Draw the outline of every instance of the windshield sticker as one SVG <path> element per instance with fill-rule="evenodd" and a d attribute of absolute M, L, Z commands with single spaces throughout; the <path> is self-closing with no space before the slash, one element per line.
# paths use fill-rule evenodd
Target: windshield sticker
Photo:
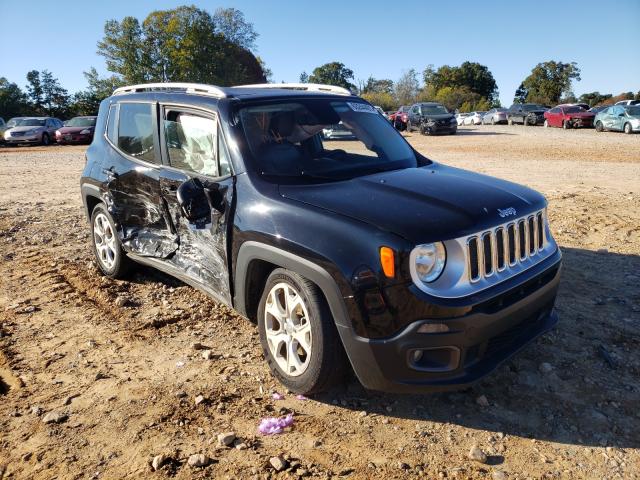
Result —
<path fill-rule="evenodd" d="M 362 103 L 350 102 L 346 102 L 349 107 L 354 111 L 362 113 L 367 113 L 378 114 L 378 113 L 375 109 L 375 108 L 367 104 Z"/>

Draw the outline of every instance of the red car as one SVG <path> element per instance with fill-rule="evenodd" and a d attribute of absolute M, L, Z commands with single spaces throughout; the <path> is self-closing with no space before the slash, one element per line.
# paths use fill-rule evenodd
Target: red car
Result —
<path fill-rule="evenodd" d="M 389 115 L 389 119 L 393 126 L 398 130 L 405 130 L 406 128 L 410 106 L 401 106 L 398 111 Z"/>
<path fill-rule="evenodd" d="M 594 124 L 595 115 L 592 113 L 577 105 L 562 104 L 544 112 L 544 127 L 561 127 L 565 129 L 572 128 L 585 127 L 592 128 Z"/>
<path fill-rule="evenodd" d="M 93 138 L 97 116 L 78 116 L 64 123 L 64 126 L 56 131 L 56 141 L 60 144 L 72 144 L 91 143 Z"/>

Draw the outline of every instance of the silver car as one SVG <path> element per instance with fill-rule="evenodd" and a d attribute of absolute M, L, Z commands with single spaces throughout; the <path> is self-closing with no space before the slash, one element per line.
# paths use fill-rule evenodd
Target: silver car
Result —
<path fill-rule="evenodd" d="M 7 145 L 32 144 L 36 144 L 49 145 L 55 138 L 55 131 L 64 125 L 59 119 L 51 117 L 14 117 L 7 122 L 4 134 L 4 139 Z"/>
<path fill-rule="evenodd" d="M 482 120 L 482 124 L 491 124 L 493 125 L 501 123 L 507 123 L 507 109 L 503 108 L 493 108 L 484 114 Z"/>

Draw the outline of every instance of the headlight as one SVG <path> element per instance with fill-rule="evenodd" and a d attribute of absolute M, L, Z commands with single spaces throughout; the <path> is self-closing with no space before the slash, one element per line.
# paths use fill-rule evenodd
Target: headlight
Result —
<path fill-rule="evenodd" d="M 91 132 L 91 130 L 89 129 L 85 129 L 81 131 L 80 134 L 87 135 L 85 134 L 90 134 Z"/>
<path fill-rule="evenodd" d="M 444 245 L 440 242 L 419 245 L 414 249 L 411 256 L 413 260 L 417 277 L 424 283 L 429 283 L 434 281 L 439 277 L 443 270 L 446 262 L 446 251 Z"/>

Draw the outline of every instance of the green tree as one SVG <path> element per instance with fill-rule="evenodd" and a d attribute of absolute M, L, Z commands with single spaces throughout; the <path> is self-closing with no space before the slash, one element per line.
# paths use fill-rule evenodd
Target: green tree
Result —
<path fill-rule="evenodd" d="M 308 83 L 309 81 L 309 75 L 304 71 L 300 74 L 299 81 L 301 83 Z"/>
<path fill-rule="evenodd" d="M 118 76 L 114 75 L 107 77 L 101 77 L 95 68 L 91 67 L 89 71 L 83 72 L 88 84 L 88 89 L 75 93 L 71 103 L 71 112 L 75 115 L 93 115 L 97 114 L 100 103 L 103 99 L 111 95 L 115 89 L 125 84 L 123 80 Z"/>
<path fill-rule="evenodd" d="M 247 50 L 252 51 L 256 49 L 255 42 L 258 36 L 254 29 L 254 25 L 246 21 L 243 13 L 239 10 L 235 8 L 218 8 L 214 13 L 213 18 L 216 30 L 224 36 L 226 40 L 239 46 Z"/>
<path fill-rule="evenodd" d="M 537 64 L 532 70 L 531 74 L 524 79 L 520 87 L 516 92 L 516 99 L 520 100 L 523 96 L 526 102 L 539 103 L 549 105 L 554 105 L 558 103 L 563 94 L 568 94 L 571 90 L 573 80 L 580 81 L 580 70 L 575 62 L 566 63 L 553 61 L 548 61 Z"/>
<path fill-rule="evenodd" d="M 315 83 L 339 86 L 354 91 L 356 88 L 354 84 L 349 81 L 354 79 L 353 71 L 340 62 L 330 62 L 314 69 L 312 73 L 308 78 L 309 83 Z"/>
<path fill-rule="evenodd" d="M 150 13 L 142 23 L 132 17 L 126 17 L 120 22 L 112 20 L 106 22 L 104 36 L 98 44 L 98 53 L 105 57 L 108 70 L 121 76 L 126 83 L 181 81 L 230 85 L 246 83 L 262 83 L 266 81 L 265 74 L 259 61 L 245 46 L 255 40 L 255 32 L 251 33 L 253 27 L 238 16 L 238 11 L 223 13 L 218 17 L 223 32 L 218 30 L 213 16 L 204 10 L 191 6 L 182 6 L 171 10 L 160 10 Z"/>
<path fill-rule="evenodd" d="M 586 103 L 590 105 L 590 106 L 594 106 L 602 103 L 611 98 L 613 94 L 601 94 L 597 91 L 593 92 L 581 94 L 578 100 L 581 103 Z"/>
<path fill-rule="evenodd" d="M 39 70 L 31 70 L 26 74 L 27 82 L 27 95 L 33 111 L 38 115 L 42 115 L 44 112 L 44 102 L 43 98 L 44 94 Z"/>
<path fill-rule="evenodd" d="M 394 81 L 387 79 L 376 79 L 370 76 L 364 84 L 361 89 L 361 94 L 372 93 L 381 93 L 392 94 L 394 90 Z"/>
<path fill-rule="evenodd" d="M 395 92 L 397 104 L 402 105 L 411 105 L 417 100 L 419 85 L 417 75 L 415 69 L 410 69 L 405 71 L 395 85 Z"/>
<path fill-rule="evenodd" d="M 30 114 L 30 108 L 27 101 L 27 97 L 23 91 L 19 87 L 16 83 L 9 82 L 6 78 L 0 76 L 0 116 L 6 120 L 15 116 Z"/>
<path fill-rule="evenodd" d="M 444 65 L 435 70 L 434 65 L 428 65 L 423 72 L 423 79 L 426 88 L 436 92 L 443 88 L 448 87 L 455 89 L 462 88 L 485 98 L 489 102 L 497 101 L 498 95 L 497 85 L 493 76 L 488 67 L 475 62 L 471 62 L 465 61 L 459 67 Z"/>
<path fill-rule="evenodd" d="M 361 97 L 368 101 L 370 103 L 376 106 L 380 106 L 384 110 L 386 111 L 395 109 L 396 103 L 394 96 L 388 92 L 378 92 L 372 91 L 361 94 Z"/>

